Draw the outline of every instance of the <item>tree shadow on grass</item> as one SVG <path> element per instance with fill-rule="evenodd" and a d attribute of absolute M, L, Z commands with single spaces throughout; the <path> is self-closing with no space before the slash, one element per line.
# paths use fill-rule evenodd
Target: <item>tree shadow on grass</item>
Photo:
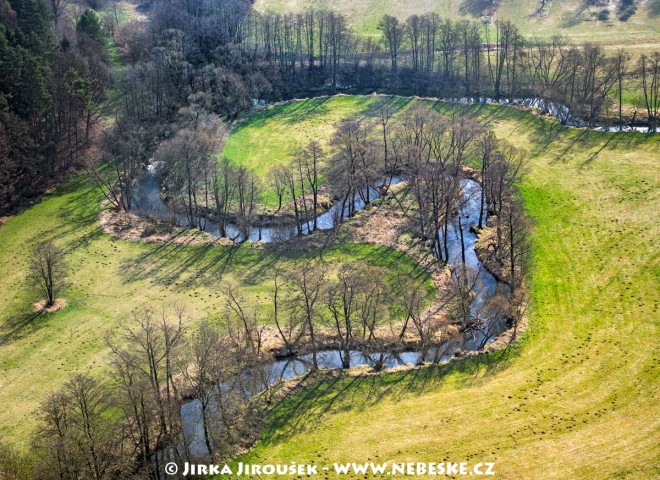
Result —
<path fill-rule="evenodd" d="M 374 265 L 387 268 L 393 270 L 398 270 L 398 267 L 405 265 L 410 268 L 406 274 L 415 279 L 423 279 L 428 273 L 422 266 L 414 262 L 411 257 L 404 252 L 398 250 L 394 250 L 388 247 L 378 245 L 374 245 L 374 248 L 359 258 L 365 262 Z M 428 256 L 432 256 L 430 250 Z"/>
<path fill-rule="evenodd" d="M 593 3 L 592 1 L 588 0 L 582 0 L 578 6 L 577 10 L 574 12 L 568 12 L 562 21 L 561 26 L 563 28 L 569 28 L 574 27 L 578 25 L 584 21 L 583 15 L 589 8 Z"/>
<path fill-rule="evenodd" d="M 321 97 L 292 102 L 286 105 L 286 110 L 281 119 L 284 124 L 291 125 L 296 125 L 304 121 L 327 114 L 330 110 L 325 104 L 333 97 Z"/>
<path fill-rule="evenodd" d="M 46 325 L 47 316 L 42 314 L 41 312 L 34 312 L 30 313 L 26 313 L 10 319 L 2 323 L 3 327 L 7 327 L 11 330 L 0 338 L 0 347 L 9 343 L 20 339 L 33 333 Z"/>
<path fill-rule="evenodd" d="M 270 122 L 283 123 L 289 125 L 294 125 L 310 118 L 328 113 L 329 109 L 324 104 L 333 97 L 323 96 L 309 99 L 286 102 L 270 106 L 264 110 L 256 112 L 247 116 L 244 120 L 239 123 L 235 124 L 233 133 L 237 133 L 246 128 L 258 128 L 263 127 Z"/>
<path fill-rule="evenodd" d="M 75 185 L 73 192 L 67 192 L 68 198 L 58 210 L 57 216 L 64 221 L 65 224 L 78 228 L 86 227 L 98 222 L 98 216 L 99 210 L 98 206 L 100 199 L 100 193 L 93 187 L 86 185 L 85 178 L 81 177 L 71 183 Z"/>
<path fill-rule="evenodd" d="M 286 106 L 285 104 L 279 104 L 268 107 L 265 111 L 254 112 L 243 117 L 238 121 L 233 123 L 233 133 L 239 132 L 243 129 L 249 127 L 262 127 L 273 117 L 280 115 L 285 110 Z"/>
<path fill-rule="evenodd" d="M 549 149 L 555 142 L 560 140 L 562 135 L 567 132 L 569 127 L 566 126 L 554 121 L 541 121 L 531 136 L 532 141 L 535 146 L 533 153 L 536 155 L 540 155 L 547 152 Z"/>
<path fill-rule="evenodd" d="M 387 95 L 379 95 L 377 96 L 366 96 L 362 97 L 367 103 L 365 107 L 359 111 L 357 120 L 377 119 L 380 115 L 381 110 L 387 108 L 392 115 L 405 109 L 414 99 L 414 97 L 407 97 Z M 370 101 L 375 98 L 375 101 Z"/>
<path fill-rule="evenodd" d="M 462 15 L 471 15 L 475 17 L 480 17 L 486 15 L 493 15 L 497 10 L 499 4 L 499 0 L 463 0 L 460 5 L 459 10 Z"/>
<path fill-rule="evenodd" d="M 185 241 L 177 241 L 177 238 L 190 233 L 184 230 L 179 232 L 168 241 L 163 243 L 149 245 L 144 253 L 135 258 L 128 258 L 122 262 L 122 270 L 124 274 L 124 282 L 130 282 L 150 279 L 160 284 L 170 285 L 194 270 L 195 274 L 186 279 L 186 286 L 190 286 L 202 281 L 202 276 L 206 277 L 205 283 L 220 278 L 230 263 L 239 246 L 223 247 L 213 245 L 195 246 L 192 238 Z"/>
<path fill-rule="evenodd" d="M 579 134 L 573 136 L 562 151 L 553 158 L 550 163 L 551 165 L 568 162 L 568 158 L 567 156 L 569 153 L 576 145 L 585 143 L 589 137 L 589 130 L 585 129 L 582 129 Z"/>
<path fill-rule="evenodd" d="M 606 142 L 602 143 L 600 147 L 589 155 L 584 161 L 580 163 L 577 170 L 579 171 L 588 166 L 597 158 L 602 151 L 612 144 L 611 147 L 612 149 L 617 148 L 617 144 L 618 144 L 622 134 L 612 133 L 609 137 Z"/>
<path fill-rule="evenodd" d="M 266 444 L 280 442 L 315 428 L 324 416 L 352 410 L 361 411 L 371 407 L 386 399 L 390 399 L 397 402 L 415 396 L 420 396 L 440 388 L 450 374 L 459 374 L 452 377 L 454 384 L 461 388 L 467 388 L 507 368 L 510 359 L 516 355 L 515 349 L 507 349 L 493 353 L 469 356 L 452 360 L 448 363 L 377 375 L 345 376 L 335 372 L 323 373 L 309 379 L 312 383 L 293 394 L 282 399 L 269 414 L 262 442 Z"/>

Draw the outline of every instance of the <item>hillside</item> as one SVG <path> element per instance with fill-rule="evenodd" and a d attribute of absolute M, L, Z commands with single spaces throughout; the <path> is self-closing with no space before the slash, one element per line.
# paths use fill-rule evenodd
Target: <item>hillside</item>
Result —
<path fill-rule="evenodd" d="M 660 479 L 660 223 L 660 0 L 218 0 L 118 1 L 0 0 L 0 480 L 209 478 L 217 471 L 182 473 L 192 465 L 319 466 L 319 475 L 233 474 L 225 478 L 439 478 L 431 475 L 395 475 L 387 466 L 459 462 L 492 464 L 497 479 Z M 365 470 L 336 476 L 337 465 L 365 465 Z M 385 473 L 369 470 L 368 464 L 385 465 Z"/>
<path fill-rule="evenodd" d="M 507 353 L 456 361 L 452 365 L 374 377 L 331 377 L 319 385 L 304 390 L 280 404 L 269 417 L 269 426 L 260 444 L 240 461 L 260 464 L 298 462 L 331 465 L 335 462 L 495 461 L 497 478 L 522 479 L 657 478 L 660 428 L 658 340 L 660 332 L 657 292 L 659 252 L 654 240 L 660 233 L 656 220 L 660 188 L 656 136 L 608 134 L 569 129 L 508 108 L 483 107 L 472 112 L 495 129 L 496 134 L 532 151 L 532 161 L 522 191 L 534 225 L 533 307 L 529 313 L 530 327 L 520 345 Z"/>
<path fill-rule="evenodd" d="M 377 28 L 379 19 L 386 13 L 396 16 L 403 20 L 410 15 L 433 11 L 446 18 L 461 19 L 487 18 L 513 21 L 525 35 L 547 38 L 560 34 L 566 36 L 572 42 L 592 41 L 612 46 L 622 45 L 648 49 L 659 44 L 658 35 L 660 31 L 660 2 L 656 0 L 547 0 L 543 1 L 505 0 L 497 1 L 477 0 L 334 0 L 256 0 L 255 5 L 258 10 L 283 12 L 296 11 L 306 8 L 330 8 L 347 14 L 358 32 L 375 36 L 379 35 Z"/>

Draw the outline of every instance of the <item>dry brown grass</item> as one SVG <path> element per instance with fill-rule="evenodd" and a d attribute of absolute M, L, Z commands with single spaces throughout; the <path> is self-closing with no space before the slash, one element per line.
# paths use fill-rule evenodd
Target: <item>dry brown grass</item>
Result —
<path fill-rule="evenodd" d="M 43 314 L 48 314 L 56 312 L 63 309 L 67 306 L 65 299 L 61 298 L 56 298 L 51 305 L 47 305 L 47 300 L 43 299 L 33 304 L 33 312 Z"/>

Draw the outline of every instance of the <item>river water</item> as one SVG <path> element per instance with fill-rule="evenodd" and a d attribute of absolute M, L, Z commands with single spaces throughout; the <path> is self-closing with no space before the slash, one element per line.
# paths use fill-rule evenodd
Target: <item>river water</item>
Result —
<path fill-rule="evenodd" d="M 162 166 L 159 162 L 155 162 L 139 177 L 134 190 L 130 208 L 136 214 L 173 222 L 178 225 L 186 228 L 191 226 L 187 217 L 174 211 L 163 201 L 160 193 L 161 189 L 160 172 Z M 242 234 L 237 226 L 231 223 L 226 226 L 226 231 L 228 238 L 238 241 L 261 241 L 267 243 L 283 242 L 292 240 L 298 236 L 298 228 L 290 222 L 279 225 L 265 227 L 256 225 L 250 226 L 247 238 Z M 365 209 L 367 197 L 370 203 L 380 197 L 379 191 L 385 181 L 380 181 L 368 189 L 364 188 L 354 194 L 354 203 L 356 211 Z M 337 202 L 326 211 L 317 217 L 317 230 L 329 230 L 334 228 L 336 219 L 341 208 L 341 202 Z M 205 219 L 202 230 L 215 236 L 221 237 L 220 226 L 210 219 Z M 303 236 L 313 233 L 313 219 L 303 223 L 301 227 Z M 387 179 L 389 185 L 395 185 L 404 181 L 402 177 L 392 176 Z M 344 208 L 344 217 L 350 216 L 348 201 Z"/>
<path fill-rule="evenodd" d="M 450 103 L 464 104 L 468 105 L 481 104 L 488 104 L 511 105 L 526 106 L 537 109 L 558 119 L 561 124 L 573 127 L 584 128 L 589 128 L 596 131 L 617 132 L 652 133 L 657 133 L 657 129 L 648 126 L 632 125 L 591 125 L 586 121 L 572 114 L 568 106 L 540 98 L 496 99 L 485 97 L 464 97 L 460 98 L 447 98 L 440 100 Z"/>
<path fill-rule="evenodd" d="M 447 242 L 449 255 L 448 264 L 455 269 L 464 269 L 475 282 L 474 295 L 470 310 L 473 317 L 488 318 L 488 300 L 497 294 L 507 295 L 507 287 L 497 281 L 493 275 L 485 269 L 475 252 L 477 237 L 470 227 L 477 225 L 480 212 L 481 186 L 475 180 L 463 179 L 461 183 L 463 199 L 461 209 L 449 224 Z M 442 362 L 450 360 L 457 350 L 474 351 L 491 341 L 507 328 L 498 316 L 498 324 L 486 325 L 484 329 L 467 334 L 463 342 L 450 341 L 424 352 L 407 351 L 395 354 L 382 352 L 372 353 L 351 351 L 350 367 L 381 364 L 384 369 L 427 361 Z M 291 359 L 277 360 L 246 370 L 233 386 L 239 385 L 243 397 L 247 399 L 265 390 L 279 382 L 304 375 L 312 368 L 311 355 L 302 355 Z M 136 213 L 173 221 L 187 227 L 188 219 L 173 212 L 161 199 L 157 166 L 150 168 L 137 184 L 132 206 Z M 204 437 L 201 402 L 196 399 L 183 404 L 181 408 L 183 431 L 183 441 L 190 455 L 203 459 L 208 453 Z M 252 228 L 248 239 L 269 242 L 290 240 L 298 234 L 294 225 L 263 228 Z M 318 353 L 319 368 L 337 369 L 342 368 L 342 352 L 338 350 L 329 350 Z M 317 218 L 317 227 L 322 230 L 333 228 L 341 202 L 337 203 Z M 219 236 L 219 228 L 212 222 L 207 222 L 206 231 Z M 370 188 L 368 194 L 370 202 L 379 197 L 379 188 Z M 366 206 L 363 198 L 356 196 L 355 210 L 362 210 Z M 303 227 L 303 234 L 311 233 L 313 222 L 309 221 Z M 234 225 L 228 229 L 239 241 L 241 236 Z M 393 185 L 404 181 L 401 177 L 394 177 L 389 180 Z M 219 407 L 210 404 L 209 409 L 210 414 Z M 227 384 L 218 388 L 230 388 Z M 364 191 L 362 197 L 366 197 L 368 192 Z"/>
<path fill-rule="evenodd" d="M 508 287 L 499 282 L 483 265 L 477 256 L 475 249 L 477 237 L 470 227 L 477 225 L 480 211 L 481 187 L 478 182 L 466 178 L 462 182 L 463 206 L 449 225 L 447 238 L 448 250 L 448 264 L 455 269 L 464 269 L 470 278 L 474 279 L 474 296 L 469 310 L 473 318 L 489 318 L 489 300 L 497 295 L 508 295 Z M 481 330 L 467 335 L 463 342 L 452 340 L 424 352 L 408 351 L 397 353 L 350 351 L 350 367 L 380 365 L 386 369 L 424 362 L 448 362 L 459 349 L 465 352 L 475 351 L 491 341 L 508 327 L 499 319 L 497 324 L 487 325 Z M 276 360 L 245 370 L 232 385 L 219 385 L 218 389 L 227 389 L 238 386 L 242 397 L 246 400 L 280 382 L 302 376 L 312 369 L 311 353 L 284 360 Z M 172 211 L 163 201 L 160 194 L 159 165 L 150 166 L 137 183 L 131 207 L 135 213 L 173 222 L 184 227 L 190 226 L 187 218 Z M 183 432 L 182 444 L 177 448 L 183 450 L 184 444 L 189 454 L 201 459 L 208 455 L 203 428 L 201 402 L 196 398 L 181 405 L 181 413 Z M 496 100 L 488 98 L 451 98 L 442 101 L 464 104 L 503 104 L 522 105 L 538 109 L 557 118 L 562 124 L 577 127 L 588 127 L 587 122 L 573 116 L 568 107 L 541 99 L 530 98 L 509 100 Z M 290 241 L 299 234 L 295 225 L 285 225 L 264 227 L 252 226 L 246 239 L 235 225 L 228 225 L 227 234 L 236 241 L 247 240 L 269 242 Z M 338 350 L 328 350 L 317 353 L 318 368 L 333 369 L 342 369 L 342 352 Z M 322 230 L 333 229 L 341 204 L 338 202 L 317 218 L 317 229 Z M 597 126 L 592 128 L 599 131 L 653 133 L 652 128 L 636 126 Z M 356 210 L 362 210 L 366 206 L 363 198 L 369 197 L 369 202 L 378 199 L 380 183 L 356 196 L 355 203 Z M 207 220 L 204 231 L 220 237 L 219 225 Z M 313 232 L 313 220 L 302 225 L 303 236 Z M 401 177 L 392 177 L 389 181 L 393 185 L 404 181 Z M 213 404 L 207 407 L 210 415 L 219 408 Z M 347 206 L 344 215 L 349 214 Z"/>

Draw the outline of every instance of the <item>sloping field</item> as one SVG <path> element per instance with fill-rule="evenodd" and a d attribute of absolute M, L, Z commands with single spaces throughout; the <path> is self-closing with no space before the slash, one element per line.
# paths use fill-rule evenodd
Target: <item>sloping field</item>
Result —
<path fill-rule="evenodd" d="M 273 188 L 269 183 L 269 169 L 274 165 L 287 163 L 291 160 L 296 150 L 306 147 L 312 140 L 318 141 L 327 153 L 329 150 L 328 145 L 338 126 L 346 120 L 359 121 L 376 115 L 379 107 L 385 102 L 391 103 L 400 110 L 410 103 L 410 98 L 399 98 L 371 96 L 341 96 L 322 97 L 276 104 L 250 116 L 234 128 L 225 145 L 223 154 L 233 161 L 247 166 L 262 179 L 262 186 L 265 190 L 264 203 L 277 206 L 277 198 Z"/>
<path fill-rule="evenodd" d="M 460 360 L 448 366 L 374 377 L 333 378 L 290 397 L 273 411 L 261 443 L 244 460 L 252 462 L 313 462 L 319 465 L 355 461 L 494 461 L 499 478 L 656 478 L 660 473 L 660 404 L 658 281 L 660 275 L 657 212 L 660 207 L 659 136 L 597 133 L 566 128 L 528 113 L 504 107 L 468 107 L 503 138 L 530 150 L 532 157 L 523 190 L 529 213 L 534 219 L 534 265 L 531 279 L 533 306 L 529 313 L 530 327 L 521 343 L 504 353 Z M 102 232 L 97 222 L 99 194 L 83 180 L 74 180 L 0 227 L 0 400 L 0 436 L 26 448 L 38 402 L 77 369 L 101 373 L 108 359 L 102 336 L 140 306 L 185 301 L 194 317 L 216 317 L 223 306 L 218 288 L 228 279 L 243 285 L 254 302 L 267 303 L 267 274 L 276 261 L 283 267 L 299 256 L 293 253 L 274 254 L 245 246 L 237 248 L 149 245 L 114 240 Z M 33 316 L 29 305 L 37 300 L 24 285 L 24 271 L 31 244 L 51 237 L 65 247 L 73 272 L 65 310 L 49 316 Z M 293 130 L 328 136 L 341 118 L 366 116 L 383 97 L 340 97 L 324 101 L 328 123 L 306 112 L 308 123 L 299 118 Z M 340 247 L 323 255 L 325 259 L 361 259 L 409 272 L 412 266 L 409 259 L 386 249 L 360 245 Z M 285 105 L 281 112 L 262 112 L 266 121 L 286 125 L 298 105 Z M 303 134 L 283 147 L 308 140 Z M 394 99 L 404 107 L 409 99 Z M 463 108 L 438 104 L 436 108 Z"/>
<path fill-rule="evenodd" d="M 332 378 L 293 395 L 275 408 L 262 441 L 243 461 L 258 463 L 310 462 L 331 467 L 334 462 L 478 461 L 496 462 L 497 478 L 520 479 L 658 478 L 660 474 L 660 324 L 658 287 L 660 274 L 657 213 L 660 208 L 659 136 L 608 134 L 567 129 L 525 113 L 501 107 L 475 107 L 474 114 L 495 128 L 497 135 L 532 151 L 531 164 L 523 189 L 527 207 L 534 220 L 534 264 L 531 278 L 533 306 L 529 312 L 530 328 L 516 347 L 504 353 L 460 360 L 449 366 L 374 377 Z"/>
<path fill-rule="evenodd" d="M 459 19 L 464 18 L 475 19 L 489 13 L 493 19 L 512 20 L 525 35 L 544 37 L 548 38 L 558 34 L 566 35 L 572 42 L 592 41 L 612 45 L 622 45 L 638 46 L 645 44 L 647 50 L 658 44 L 658 35 L 660 31 L 660 0 L 632 1 L 637 7 L 634 13 L 625 21 L 619 20 L 624 13 L 623 4 L 630 3 L 617 0 L 606 2 L 590 2 L 582 0 L 546 0 L 542 13 L 537 14 L 542 2 L 538 0 L 502 0 L 498 2 L 482 0 L 276 0 L 256 0 L 255 5 L 259 11 L 287 12 L 301 10 L 308 7 L 332 9 L 346 14 L 358 32 L 369 35 L 380 35 L 376 27 L 384 12 L 404 19 L 410 15 L 433 11 L 446 18 Z M 607 11 L 607 20 L 598 20 L 605 15 L 602 11 Z M 494 8 L 488 5 L 499 4 Z"/>
<path fill-rule="evenodd" d="M 149 306 L 154 309 L 171 308 L 176 301 L 186 306 L 191 321 L 204 317 L 216 320 L 224 310 L 224 301 L 220 289 L 230 281 L 241 287 L 249 303 L 263 306 L 263 320 L 269 319 L 272 271 L 276 265 L 285 270 L 295 261 L 319 255 L 318 251 L 303 253 L 257 249 L 247 244 L 236 248 L 214 246 L 193 246 L 172 241 L 164 244 L 146 244 L 117 240 L 103 233 L 98 221 L 100 194 L 83 178 L 68 183 L 31 208 L 0 226 L 0 407 L 0 439 L 25 448 L 36 421 L 34 414 L 39 404 L 48 393 L 58 388 L 76 370 L 100 375 L 109 368 L 109 351 L 103 337 L 124 322 L 130 322 L 132 313 Z M 66 260 L 71 271 L 69 289 L 63 294 L 68 306 L 55 314 L 41 315 L 33 313 L 32 304 L 40 299 L 27 287 L 25 279 L 29 254 L 34 243 L 51 239 L 66 250 Z M 393 272 L 423 274 L 408 256 L 383 247 L 350 244 L 323 251 L 323 260 L 330 262 L 360 260 L 388 268 Z M 427 286 L 433 286 L 427 277 Z"/>

